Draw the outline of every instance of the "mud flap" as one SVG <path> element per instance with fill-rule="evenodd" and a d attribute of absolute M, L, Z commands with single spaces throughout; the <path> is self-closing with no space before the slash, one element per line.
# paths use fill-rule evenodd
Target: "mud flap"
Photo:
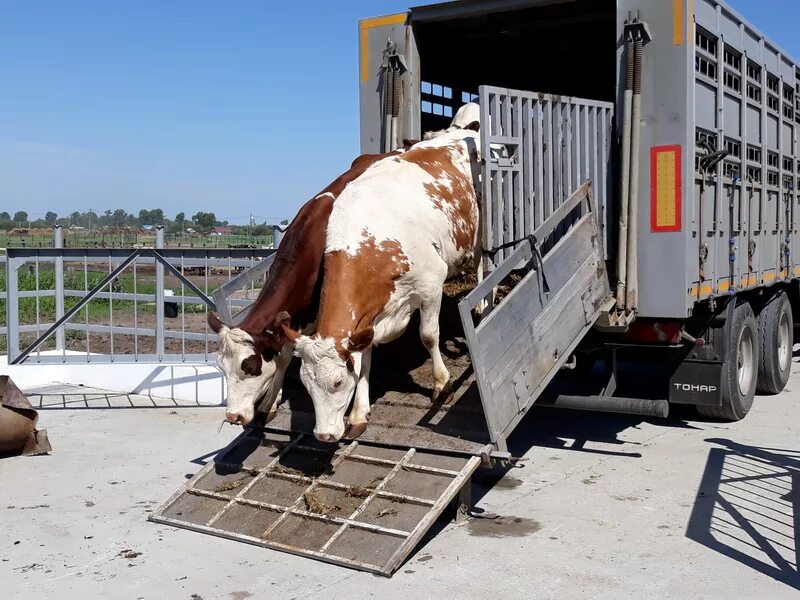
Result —
<path fill-rule="evenodd" d="M 684 360 L 678 367 L 670 379 L 669 402 L 679 404 L 722 406 L 721 388 L 722 363 L 713 361 L 702 361 Z"/>

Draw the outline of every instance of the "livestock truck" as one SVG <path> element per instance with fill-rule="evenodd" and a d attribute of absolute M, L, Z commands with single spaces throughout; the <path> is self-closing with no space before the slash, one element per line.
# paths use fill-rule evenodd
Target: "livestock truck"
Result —
<path fill-rule="evenodd" d="M 689 404 L 708 417 L 739 421 L 750 411 L 755 392 L 778 393 L 789 377 L 800 271 L 800 238 L 797 234 L 798 172 L 797 129 L 800 124 L 800 70 L 797 63 L 721 0 L 465 0 L 412 8 L 404 13 L 362 20 L 359 25 L 360 146 L 364 153 L 385 152 L 447 125 L 463 102 L 479 102 L 482 164 L 473 177 L 481 202 L 481 278 L 442 313 L 443 343 L 457 395 L 452 405 L 434 407 L 419 391 L 426 389 L 417 360 L 390 344 L 377 355 L 371 372 L 382 397 L 373 399 L 369 428 L 356 440 L 344 440 L 324 471 L 316 468 L 330 456 L 312 439 L 313 407 L 302 405 L 302 389 L 283 388 L 292 410 L 281 409 L 268 427 L 246 431 L 150 518 L 154 520 L 386 575 L 394 573 L 448 503 L 455 501 L 460 517 L 469 511 L 470 476 L 482 464 L 513 461 L 505 440 L 534 404 L 666 417 L 670 404 Z M 243 463 L 255 477 L 238 496 L 257 488 L 259 500 L 233 500 L 215 491 L 220 468 Z M 230 292 L 261 277 L 270 259 L 229 281 L 213 295 L 219 310 L 225 310 Z"/>
<path fill-rule="evenodd" d="M 359 25 L 360 140 L 363 153 L 389 150 L 430 130 L 446 128 L 458 107 L 469 100 L 480 103 L 483 163 L 480 179 L 484 280 L 461 305 L 461 314 L 493 442 L 501 442 L 550 382 L 570 370 L 574 380 L 548 401 L 558 406 L 664 416 L 670 404 L 694 404 L 701 415 L 735 421 L 749 413 L 755 393 L 780 393 L 789 377 L 800 264 L 800 238 L 797 234 L 800 106 L 800 66 L 785 52 L 722 0 L 464 0 L 411 8 L 408 12 L 362 20 Z M 626 398 L 623 363 L 648 372 L 647 390 Z M 508 297 L 491 301 L 500 280 L 521 268 L 524 278 Z M 477 322 L 467 312 L 488 299 L 490 312 Z M 598 384 L 596 359 L 608 367 Z"/>

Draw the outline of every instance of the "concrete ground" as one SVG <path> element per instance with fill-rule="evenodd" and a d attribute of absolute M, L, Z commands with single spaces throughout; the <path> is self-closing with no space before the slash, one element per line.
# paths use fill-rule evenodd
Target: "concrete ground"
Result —
<path fill-rule="evenodd" d="M 222 408 L 180 407 L 133 398 L 89 402 L 73 396 L 43 398 L 42 425 L 48 429 L 54 452 L 49 456 L 0 460 L 1 523 L 0 576 L 3 598 L 242 599 L 249 598 L 544 598 L 800 598 L 796 540 L 800 529 L 800 367 L 797 363 L 786 391 L 778 396 L 758 398 L 748 418 L 739 424 L 704 423 L 675 417 L 665 422 L 596 414 L 534 410 L 511 441 L 512 450 L 528 460 L 506 473 L 482 473 L 472 486 L 477 508 L 500 515 L 499 519 L 474 519 L 461 526 L 441 522 L 391 580 L 253 546 L 147 522 L 146 516 L 238 433 L 232 426 L 218 430 Z"/>

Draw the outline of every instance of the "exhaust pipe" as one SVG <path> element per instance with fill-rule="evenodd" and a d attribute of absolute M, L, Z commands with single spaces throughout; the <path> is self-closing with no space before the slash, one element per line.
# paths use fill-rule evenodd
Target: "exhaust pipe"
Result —
<path fill-rule="evenodd" d="M 667 400 L 653 400 L 607 396 L 583 396 L 559 395 L 555 400 L 547 402 L 543 401 L 536 402 L 536 406 L 589 411 L 627 414 L 666 418 L 669 413 L 669 404 Z"/>

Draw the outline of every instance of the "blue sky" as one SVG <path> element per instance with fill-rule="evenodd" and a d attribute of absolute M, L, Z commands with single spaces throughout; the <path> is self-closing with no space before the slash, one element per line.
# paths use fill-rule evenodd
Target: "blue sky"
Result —
<path fill-rule="evenodd" d="M 358 153 L 357 19 L 397 11 L 417 2 L 405 0 L 287 1 L 279 0 L 195 1 L 0 0 L 0 199 L 0 210 L 27 209 L 33 218 L 51 209 L 63 216 L 74 210 L 162 208 L 169 217 L 180 211 L 209 210 L 232 222 L 245 222 L 251 211 L 264 221 L 291 217 L 299 206 L 343 170 Z M 795 33 L 800 17 L 798 0 L 731 0 L 731 4 L 799 59 L 800 39 Z"/>

